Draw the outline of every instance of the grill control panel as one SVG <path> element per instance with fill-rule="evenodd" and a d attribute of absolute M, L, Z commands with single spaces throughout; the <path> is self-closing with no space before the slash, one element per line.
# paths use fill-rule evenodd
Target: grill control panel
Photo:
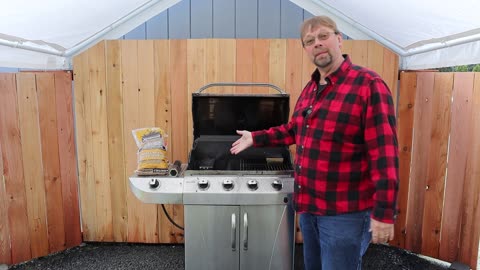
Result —
<path fill-rule="evenodd" d="M 195 204 L 228 205 L 256 205 L 285 204 L 290 203 L 294 188 L 294 182 L 293 177 L 287 176 L 266 176 L 262 175 L 258 176 L 242 175 L 237 176 L 229 175 L 223 175 L 199 176 L 190 175 L 182 177 L 168 177 L 134 176 L 130 177 L 130 187 L 132 191 L 138 199 L 146 203 L 165 204 Z"/>
<path fill-rule="evenodd" d="M 214 204 L 235 205 L 256 204 L 254 205 L 271 204 L 285 204 L 289 202 L 293 193 L 293 177 L 269 176 L 252 176 L 244 175 L 240 176 L 220 175 L 204 176 L 206 175 L 196 176 L 190 175 L 185 177 L 183 195 L 184 204 Z"/>

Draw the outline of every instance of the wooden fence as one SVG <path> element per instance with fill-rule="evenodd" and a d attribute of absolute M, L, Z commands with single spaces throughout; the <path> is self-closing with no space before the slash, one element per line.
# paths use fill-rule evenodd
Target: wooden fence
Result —
<path fill-rule="evenodd" d="M 477 264 L 480 227 L 480 73 L 402 72 L 400 78 L 400 96 L 398 106 L 399 134 L 401 177 L 399 203 L 400 212 L 397 223 L 394 244 L 405 249 L 447 261 L 460 261 L 475 268 Z"/>
<path fill-rule="evenodd" d="M 191 109 L 191 93 L 210 82 L 268 82 L 276 85 L 290 93 L 292 109 L 303 86 L 309 79 L 314 67 L 304 54 L 299 40 L 261 39 L 193 39 L 185 40 L 109 41 L 100 43 L 74 59 L 75 83 L 75 96 L 80 187 L 84 236 L 85 241 L 107 241 L 161 243 L 183 242 L 183 232 L 169 223 L 159 206 L 143 204 L 133 196 L 128 185 L 128 177 L 136 168 L 136 146 L 131 134 L 132 129 L 153 126 L 162 127 L 169 135 L 169 159 L 186 162 L 190 147 L 193 143 Z M 384 77 L 392 90 L 396 90 L 398 59 L 395 54 L 372 41 L 345 41 L 344 49 L 356 63 L 371 67 Z M 254 93 L 265 92 L 265 88 L 245 87 L 221 87 L 207 91 L 226 93 Z M 166 207 L 176 222 L 183 223 L 183 205 Z"/>
<path fill-rule="evenodd" d="M 0 188 L 0 263 L 15 263 L 77 245 L 81 242 L 79 222 L 81 212 L 84 241 L 167 243 L 183 243 L 183 232 L 172 226 L 158 206 L 143 204 L 130 193 L 128 177 L 136 167 L 136 147 L 131 134 L 132 129 L 150 126 L 162 127 L 169 135 L 169 159 L 186 162 L 189 149 L 192 144 L 191 93 L 210 82 L 271 82 L 291 93 L 291 108 L 314 68 L 303 52 L 298 40 L 198 39 L 196 40 L 103 41 L 74 59 L 75 95 L 71 96 L 71 75 L 65 72 L 0 74 L 0 168 L 2 175 Z M 401 178 L 399 202 L 400 211 L 393 245 L 448 261 L 458 260 L 475 267 L 480 231 L 479 183 L 480 123 L 480 73 L 401 72 L 398 108 Z M 398 58 L 390 51 L 371 41 L 346 41 L 342 50 L 351 55 L 353 62 L 372 68 L 382 76 L 397 97 Z M 209 91 L 227 93 L 258 93 L 266 89 L 250 87 L 220 87 Z M 170 204 L 167 208 L 177 223 L 183 224 L 183 206 Z M 73 141 L 74 129 L 76 133 L 77 161 Z M 80 193 L 80 209 L 77 200 L 77 188 Z M 73 129 L 73 116 L 77 125 Z M 302 241 L 299 233 L 296 240 Z"/>
<path fill-rule="evenodd" d="M 74 129 L 72 103 L 72 77 L 70 72 L 56 72 L 52 73 L 0 73 L 0 170 L 2 174 L 0 185 L 0 263 L 16 263 L 28 260 L 79 245 L 82 241 L 80 227 L 76 162 L 74 138 Z"/>

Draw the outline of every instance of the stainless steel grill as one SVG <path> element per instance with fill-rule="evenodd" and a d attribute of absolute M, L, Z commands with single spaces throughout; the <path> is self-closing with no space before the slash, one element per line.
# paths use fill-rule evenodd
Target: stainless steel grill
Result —
<path fill-rule="evenodd" d="M 280 269 L 293 270 L 294 230 L 295 215 L 291 204 L 294 184 L 291 158 L 287 147 L 250 148 L 235 156 L 231 155 L 229 150 L 233 142 L 239 138 L 235 130 L 258 130 L 282 124 L 288 120 L 289 96 L 275 87 L 281 94 L 269 95 L 227 95 L 205 94 L 200 92 L 210 87 L 227 85 L 240 86 L 246 85 L 271 86 L 267 84 L 208 84 L 192 95 L 192 111 L 194 127 L 194 142 L 186 168 L 179 173 L 179 177 L 142 177 L 134 176 L 130 178 L 131 189 L 140 200 L 149 203 L 184 203 L 185 239 L 185 265 L 187 270 L 200 269 L 246 269 L 251 270 Z"/>

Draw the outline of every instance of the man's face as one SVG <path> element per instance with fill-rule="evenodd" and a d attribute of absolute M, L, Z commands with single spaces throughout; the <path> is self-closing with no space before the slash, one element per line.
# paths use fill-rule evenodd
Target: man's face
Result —
<path fill-rule="evenodd" d="M 342 56 L 341 52 L 342 42 L 342 38 L 341 34 L 335 34 L 333 29 L 323 26 L 314 26 L 307 30 L 303 38 L 304 49 L 309 57 L 316 66 L 321 69 L 331 67 Z"/>

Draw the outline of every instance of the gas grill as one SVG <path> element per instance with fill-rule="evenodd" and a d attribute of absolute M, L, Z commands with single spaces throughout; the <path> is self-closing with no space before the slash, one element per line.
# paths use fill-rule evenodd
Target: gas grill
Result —
<path fill-rule="evenodd" d="M 229 154 L 232 143 L 237 140 L 236 130 L 260 130 L 288 122 L 289 104 L 289 95 L 274 85 L 250 83 L 216 83 L 204 86 L 192 95 L 192 110 L 194 134 L 194 142 L 189 157 L 188 164 L 184 165 L 176 177 L 149 177 L 133 175 L 130 179 L 131 191 L 144 203 L 167 204 L 184 204 L 185 240 L 185 266 L 187 270 L 200 269 L 256 269 L 260 270 L 271 269 L 293 270 L 295 214 L 291 204 L 294 184 L 291 156 L 287 147 L 248 148 L 237 155 Z M 210 87 L 219 86 L 248 86 L 273 87 L 280 94 L 245 95 L 206 94 L 201 92 Z"/>

